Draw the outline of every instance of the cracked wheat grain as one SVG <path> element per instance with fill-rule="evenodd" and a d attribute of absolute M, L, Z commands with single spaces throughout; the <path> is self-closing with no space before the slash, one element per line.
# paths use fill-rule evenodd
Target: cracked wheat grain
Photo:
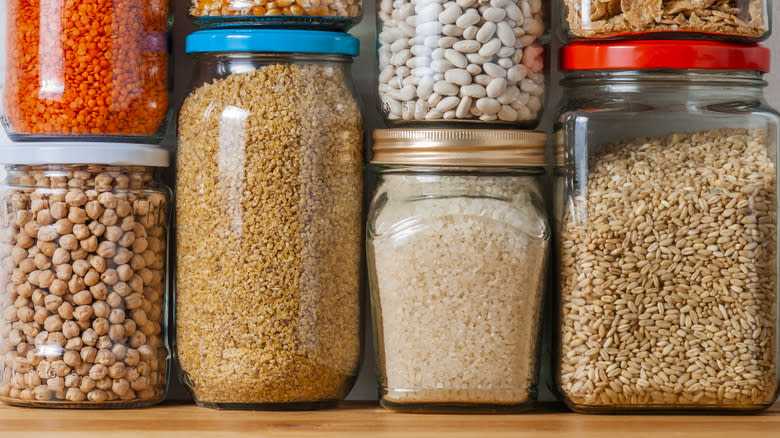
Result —
<path fill-rule="evenodd" d="M 768 155 L 765 132 L 741 129 L 724 129 L 641 139 L 608 147 L 591 161 L 586 194 L 576 193 L 563 220 L 561 267 L 561 341 L 559 378 L 563 394 L 575 405 L 601 407 L 724 407 L 753 410 L 773 402 L 777 388 L 777 302 L 776 241 L 777 211 L 775 166 Z"/>
<path fill-rule="evenodd" d="M 247 73 L 234 74 L 199 87 L 186 100 L 180 113 L 177 189 L 177 215 L 176 334 L 178 358 L 197 401 L 208 403 L 278 403 L 335 400 L 345 397 L 356 374 L 360 352 L 360 325 L 361 197 L 362 193 L 361 114 L 347 83 L 346 73 L 340 66 L 272 64 Z"/>

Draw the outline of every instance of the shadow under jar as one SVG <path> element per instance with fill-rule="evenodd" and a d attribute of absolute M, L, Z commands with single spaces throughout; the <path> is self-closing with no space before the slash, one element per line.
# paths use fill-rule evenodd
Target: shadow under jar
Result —
<path fill-rule="evenodd" d="M 380 180 L 369 212 L 367 234 L 369 273 L 381 406 L 399 411 L 418 412 L 510 412 L 529 408 L 535 402 L 543 293 L 550 234 L 538 182 L 543 173 L 545 134 L 522 131 L 466 130 L 379 130 L 374 132 L 374 166 Z"/>
<path fill-rule="evenodd" d="M 154 168 L 168 166 L 168 152 L 156 147 L 143 145 L 46 143 L 2 147 L 0 157 L 8 175 L 0 193 L 4 213 L 0 219 L 2 265 L 0 275 L 0 401 L 19 406 L 70 408 L 123 408 L 148 406 L 160 402 L 165 395 L 168 372 L 166 276 L 167 213 L 169 190 L 155 181 Z"/>
<path fill-rule="evenodd" d="M 193 86 L 179 114 L 176 225 L 176 351 L 183 378 L 198 404 L 209 407 L 240 409 L 300 409 L 331 406 L 346 396 L 356 377 L 361 355 L 362 170 L 362 118 L 349 75 L 351 60 L 358 52 L 358 40 L 346 34 L 317 31 L 266 30 L 214 30 L 197 32 L 188 37 L 186 50 L 198 59 Z"/>
<path fill-rule="evenodd" d="M 47 141 L 57 137 L 68 137 L 67 141 L 155 142 L 162 139 L 169 113 L 168 33 L 170 14 L 168 0 L 109 0 L 98 2 L 78 2 L 9 0 L 6 5 L 4 21 L 6 40 L 5 86 L 0 121 L 13 141 Z"/>
<path fill-rule="evenodd" d="M 577 412 L 690 411 L 758 411 L 771 405 L 778 396 L 778 245 L 777 164 L 780 116 L 763 102 L 763 73 L 769 70 L 769 50 L 762 47 L 688 41 L 667 42 L 651 41 L 608 45 L 571 45 L 563 51 L 565 99 L 555 128 L 562 137 L 563 156 L 555 173 L 561 196 L 555 200 L 559 297 L 556 364 L 557 386 L 565 402 Z"/>
<path fill-rule="evenodd" d="M 771 34 L 772 8 L 772 0 L 560 0 L 562 28 L 564 36 L 572 40 L 585 39 L 622 39 L 653 38 L 719 40 L 728 40 L 738 42 L 757 42 L 765 39 Z"/>
<path fill-rule="evenodd" d="M 538 125 L 544 101 L 547 72 L 546 36 L 549 4 L 543 0 L 463 0 L 451 1 L 379 0 L 377 4 L 378 50 L 378 93 L 381 111 L 389 124 L 395 126 L 407 124 L 449 124 L 468 123 L 474 126 L 495 124 L 533 129 Z"/>

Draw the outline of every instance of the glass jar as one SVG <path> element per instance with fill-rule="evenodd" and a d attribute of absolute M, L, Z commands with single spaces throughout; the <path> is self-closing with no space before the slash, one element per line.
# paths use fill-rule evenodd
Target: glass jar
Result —
<path fill-rule="evenodd" d="M 193 87 L 179 114 L 176 225 L 176 350 L 183 377 L 199 405 L 232 409 L 304 409 L 329 406 L 345 397 L 356 379 L 361 354 L 362 171 L 362 117 L 350 76 L 350 61 L 358 52 L 358 40 L 340 32 L 267 30 L 217 30 L 196 32 L 187 38 L 187 52 L 196 53 L 197 62 Z"/>
<path fill-rule="evenodd" d="M 714 39 L 744 42 L 754 42 L 766 39 L 771 34 L 772 8 L 772 1 L 764 0 L 691 0 L 687 1 L 671 0 L 561 0 L 561 14 L 562 28 L 566 37 L 574 40 L 581 39 L 627 39 L 650 38 L 692 39 L 710 40 Z"/>
<path fill-rule="evenodd" d="M 378 88 L 381 110 L 387 122 L 394 126 L 412 123 L 453 123 L 460 122 L 507 125 L 514 127 L 535 128 L 540 120 L 544 100 L 547 71 L 547 57 L 545 47 L 549 3 L 541 0 L 493 0 L 489 3 L 473 0 L 460 0 L 443 5 L 439 2 L 417 2 L 410 0 L 380 0 L 377 6 L 379 75 Z"/>
<path fill-rule="evenodd" d="M 370 285 L 381 402 L 384 407 L 400 411 L 424 412 L 447 411 L 512 411 L 526 409 L 535 401 L 538 376 L 538 353 L 545 273 L 550 236 L 539 180 L 543 173 L 545 134 L 524 131 L 468 130 L 379 130 L 374 132 L 373 162 L 379 181 L 368 215 L 367 246 Z"/>
<path fill-rule="evenodd" d="M 685 41 L 681 42 L 641 42 L 606 45 L 574 45 L 564 48 L 562 62 L 566 75 L 562 83 L 566 97 L 555 126 L 563 139 L 563 158 L 557 178 L 564 194 L 558 200 L 559 294 L 556 382 L 564 401 L 577 412 L 728 410 L 756 412 L 777 400 L 780 356 L 778 352 L 777 163 L 780 115 L 764 103 L 762 73 L 769 70 L 769 50 L 763 47 Z"/>
<path fill-rule="evenodd" d="M 168 33 L 170 13 L 168 0 L 146 0 L 110 1 L 99 4 L 76 2 L 31 2 L 24 0 L 8 0 L 5 13 L 7 61 L 0 119 L 12 140 L 50 140 L 54 137 L 67 136 L 69 140 L 155 142 L 162 139 L 168 114 Z"/>
<path fill-rule="evenodd" d="M 123 408 L 148 406 L 160 402 L 165 395 L 168 371 L 166 273 L 168 189 L 155 181 L 154 168 L 168 166 L 168 152 L 155 146 L 94 143 L 88 144 L 45 143 L 1 147 L 0 158 L 7 176 L 0 190 L 4 215 L 0 215 L 2 292 L 0 304 L 0 401 L 17 406 L 73 408 Z"/>
<path fill-rule="evenodd" d="M 244 25 L 253 26 L 264 25 L 294 28 L 345 31 L 359 22 L 362 17 L 362 0 L 280 0 L 276 1 L 258 0 L 191 0 L 189 11 L 191 17 L 195 23 L 202 28 Z"/>

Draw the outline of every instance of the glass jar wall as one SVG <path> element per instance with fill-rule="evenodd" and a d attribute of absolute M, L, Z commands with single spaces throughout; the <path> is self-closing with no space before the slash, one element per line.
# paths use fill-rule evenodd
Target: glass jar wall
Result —
<path fill-rule="evenodd" d="M 377 4 L 379 78 L 378 90 L 382 114 L 391 125 L 415 123 L 454 123 L 461 122 L 507 125 L 534 129 L 540 120 L 545 93 L 547 66 L 545 33 L 548 27 L 548 2 L 541 0 L 494 0 L 488 3 L 469 0 L 448 3 L 381 0 Z"/>
<path fill-rule="evenodd" d="M 154 179 L 153 168 L 168 166 L 168 152 L 151 146 L 105 144 L 97 143 L 89 146 L 60 144 L 5 146 L 0 150 L 0 159 L 5 165 L 7 174 L 1 193 L 4 214 L 0 218 L 2 266 L 0 304 L 0 401 L 19 406 L 87 408 L 141 407 L 157 403 L 164 398 L 168 373 L 166 275 L 167 219 L 169 191 Z M 103 161 L 128 164 L 99 164 Z"/>
<path fill-rule="evenodd" d="M 358 53 L 358 40 L 345 34 L 317 31 L 263 30 L 217 30 L 196 32 L 187 39 L 187 50 L 197 56 L 194 85 L 179 114 L 177 188 L 176 352 L 185 380 L 199 405 L 224 408 L 294 409 L 327 406 L 345 397 L 356 378 L 361 352 L 362 175 L 362 118 L 350 77 L 351 58 Z M 279 52 L 282 39 L 293 53 Z"/>
<path fill-rule="evenodd" d="M 710 40 L 714 39 L 729 40 L 744 42 L 759 41 L 768 37 L 771 32 L 772 1 L 764 0 L 704 0 L 700 1 L 658 0 L 645 1 L 641 0 L 561 0 L 561 15 L 563 32 L 571 39 L 619 39 L 656 38 L 695 39 Z"/>
<path fill-rule="evenodd" d="M 58 136 L 101 141 L 155 141 L 161 139 L 168 113 L 168 31 L 170 14 L 168 0 L 109 1 L 100 3 L 64 2 L 30 2 L 22 0 L 8 0 L 4 19 L 6 52 L 5 84 L 1 121 L 12 140 L 35 140 Z"/>
<path fill-rule="evenodd" d="M 535 400 L 543 291 L 550 234 L 538 180 L 543 173 L 545 134 L 519 131 L 413 130 L 382 130 L 374 132 L 374 162 L 379 180 L 368 216 L 367 243 L 381 405 L 395 410 L 419 412 L 444 411 L 514 411 L 528 408 Z"/>
<path fill-rule="evenodd" d="M 558 277 L 557 384 L 564 401 L 577 412 L 673 410 L 757 411 L 772 404 L 778 395 L 778 285 L 777 160 L 780 117 L 763 103 L 761 74 L 769 69 L 767 48 L 709 43 L 652 41 L 598 46 L 574 45 L 564 49 L 562 64 L 567 71 L 562 83 L 566 97 L 555 127 L 563 138 L 563 158 L 555 177 L 564 194 L 557 201 Z"/>

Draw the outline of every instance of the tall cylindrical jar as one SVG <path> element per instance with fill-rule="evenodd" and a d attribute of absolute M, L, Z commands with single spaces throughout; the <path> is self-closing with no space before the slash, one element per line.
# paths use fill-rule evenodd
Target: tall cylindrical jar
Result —
<path fill-rule="evenodd" d="M 362 118 L 350 77 L 350 63 L 358 51 L 358 40 L 346 34 L 317 31 L 271 30 L 217 30 L 196 32 L 187 38 L 187 51 L 195 55 L 197 63 L 193 87 L 179 114 L 176 226 L 176 350 L 183 377 L 198 404 L 217 408 L 296 409 L 329 405 L 345 397 L 356 377 L 361 351 L 362 158 Z"/>
<path fill-rule="evenodd" d="M 780 115 L 764 103 L 762 73 L 769 70 L 769 50 L 762 47 L 688 41 L 667 42 L 647 41 L 604 45 L 572 45 L 563 50 L 562 66 L 567 72 L 562 83 L 566 97 L 555 125 L 563 140 L 563 157 L 556 177 L 564 195 L 557 199 L 559 295 L 556 374 L 563 401 L 578 412 L 727 410 L 756 411 L 771 405 L 777 399 L 780 358 L 778 351 L 778 243 L 777 164 Z"/>
<path fill-rule="evenodd" d="M 163 400 L 168 376 L 166 262 L 169 190 L 155 179 L 154 169 L 168 166 L 168 152 L 155 146 L 99 143 L 30 143 L 0 148 L 0 159 L 6 174 L 0 193 L 4 213 L 0 217 L 0 283 L 0 401 L 19 406 L 75 408 L 119 408 L 148 406 Z"/>
<path fill-rule="evenodd" d="M 542 306 L 550 232 L 539 182 L 545 163 L 545 134 L 525 131 L 468 130 L 380 130 L 374 132 L 374 164 L 379 180 L 368 216 L 367 236 L 368 264 L 379 381 L 382 406 L 399 411 L 427 412 L 440 411 L 512 411 L 526 409 L 535 401 Z"/>
<path fill-rule="evenodd" d="M 67 136 L 70 140 L 156 142 L 162 138 L 168 114 L 168 31 L 171 17 L 168 0 L 111 0 L 100 2 L 78 2 L 9 0 L 5 6 L 5 16 L 0 17 L 5 35 L 5 87 L 3 91 L 0 119 L 12 140 L 48 140 L 52 137 Z"/>
<path fill-rule="evenodd" d="M 633 0 L 560 0 L 561 19 L 564 36 L 574 40 L 587 39 L 621 39 L 654 38 L 716 40 L 728 40 L 738 42 L 754 42 L 764 40 L 770 35 L 772 27 L 772 0 L 693 0 L 689 1 Z"/>
<path fill-rule="evenodd" d="M 540 120 L 545 95 L 547 68 L 545 45 L 549 5 L 547 0 L 462 0 L 443 2 L 403 0 L 380 0 L 377 5 L 379 78 L 378 89 L 381 111 L 390 125 L 471 123 L 476 127 L 481 124 L 509 125 L 513 127 L 535 128 Z"/>

